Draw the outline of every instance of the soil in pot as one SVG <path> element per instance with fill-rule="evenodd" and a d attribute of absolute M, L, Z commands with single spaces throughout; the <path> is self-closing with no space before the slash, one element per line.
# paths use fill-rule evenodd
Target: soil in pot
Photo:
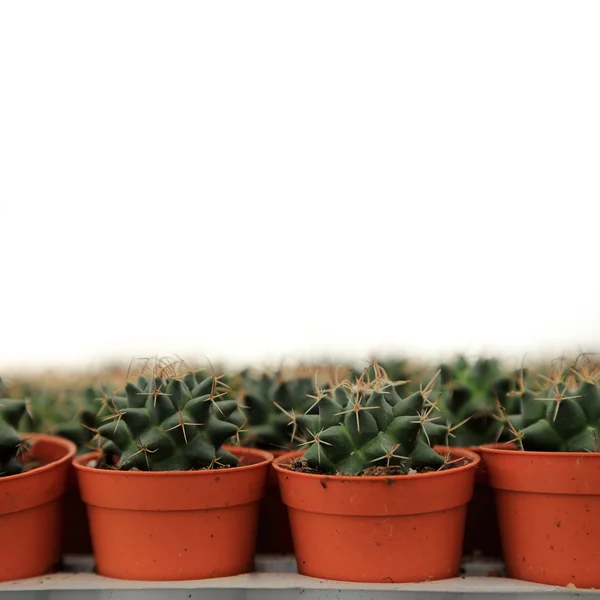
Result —
<path fill-rule="evenodd" d="M 279 478 L 283 501 L 288 507 L 299 572 L 312 577 L 345 581 L 388 583 L 411 582 L 442 579 L 459 575 L 467 504 L 472 494 L 478 455 L 463 449 L 438 448 L 439 452 L 450 452 L 452 459 L 466 459 L 467 463 L 445 470 L 417 474 L 350 477 L 298 472 L 285 467 L 302 456 L 302 452 L 288 453 L 273 462 Z"/>
<path fill-rule="evenodd" d="M 482 447 L 491 486 L 494 488 L 504 557 L 508 576 L 518 579 L 553 585 L 600 589 L 600 453 L 514 451 L 498 448 Z"/>
<path fill-rule="evenodd" d="M 32 442 L 25 459 L 29 466 L 40 465 L 21 474 L 0 478 L 0 541 L 0 581 L 5 581 L 38 576 L 52 571 L 60 559 L 62 514 L 62 499 L 65 489 L 67 474 L 70 462 L 76 451 L 75 445 L 66 440 L 51 436 L 32 434 L 23 436 Z M 3 542 L 10 539 L 10 543 Z"/>
<path fill-rule="evenodd" d="M 97 572 L 102 575 L 120 579 L 157 581 L 201 579 L 241 574 L 252 570 L 257 532 L 259 508 L 272 455 L 262 451 L 235 447 L 227 449 L 240 458 L 241 466 L 214 470 L 156 472 L 97 469 L 86 465 L 98 455 L 93 453 L 76 458 L 74 462 L 83 500 L 87 505 Z"/>

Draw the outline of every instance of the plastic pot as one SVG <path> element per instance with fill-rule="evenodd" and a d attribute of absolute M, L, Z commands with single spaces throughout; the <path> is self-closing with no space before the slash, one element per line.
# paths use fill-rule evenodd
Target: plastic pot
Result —
<path fill-rule="evenodd" d="M 472 500 L 468 504 L 463 549 L 463 555 L 469 557 L 483 556 L 489 558 L 501 558 L 502 550 L 495 503 L 494 492 L 490 486 L 485 465 L 485 457 L 481 456 L 480 447 L 470 447 L 466 449 L 478 454 L 481 459 L 476 468 L 475 483 Z"/>
<path fill-rule="evenodd" d="M 564 453 L 520 451 L 483 446 L 482 449 L 491 484 L 494 489 L 504 557 L 508 576 L 516 579 L 561 586 L 572 584 L 578 588 L 600 588 L 600 453 Z"/>
<path fill-rule="evenodd" d="M 56 437 L 38 434 L 31 434 L 23 436 L 33 442 L 28 454 L 42 461 L 45 465 L 25 473 L 0 478 L 0 581 L 5 581 L 38 576 L 52 571 L 59 560 L 61 545 L 62 497 L 65 490 L 67 474 L 70 462 L 76 451 L 76 447 L 72 442 Z"/>
<path fill-rule="evenodd" d="M 264 451 L 235 447 L 227 450 L 238 456 L 243 466 L 213 470 L 157 472 L 102 470 L 86 466 L 98 453 L 91 453 L 74 459 L 82 497 L 87 506 L 97 573 L 118 579 L 158 581 L 203 579 L 241 574 L 252 570 L 257 531 L 260 500 L 263 496 L 269 466 L 274 456 Z"/>
<path fill-rule="evenodd" d="M 268 471 L 265 494 L 260 506 L 260 512 L 257 545 L 256 549 L 257 553 L 270 554 L 294 554 L 292 537 L 287 509 L 281 498 L 277 473 L 271 464 Z M 268 450 L 276 458 L 286 453 L 286 450 Z"/>
<path fill-rule="evenodd" d="M 410 475 L 384 477 L 327 476 L 290 471 L 283 466 L 293 459 L 302 456 L 303 452 L 288 453 L 275 460 L 274 467 L 278 474 L 282 498 L 288 508 L 299 573 L 313 577 L 345 581 L 385 583 L 415 582 L 459 576 L 467 505 L 472 496 L 476 466 L 480 459 L 478 455 L 465 449 L 438 447 L 438 451 L 449 451 L 454 458 L 465 457 L 471 462 L 467 465 L 444 471 Z"/>
<path fill-rule="evenodd" d="M 70 465 L 67 475 L 67 479 L 66 490 L 63 499 L 63 522 L 62 545 L 62 554 L 92 554 L 92 546 L 86 507 L 81 497 L 77 478 L 77 474 L 74 466 Z"/>

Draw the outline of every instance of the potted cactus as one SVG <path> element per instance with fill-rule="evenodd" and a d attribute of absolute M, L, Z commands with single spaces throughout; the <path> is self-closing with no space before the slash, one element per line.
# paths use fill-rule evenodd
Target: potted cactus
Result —
<path fill-rule="evenodd" d="M 497 415 L 499 409 L 515 413 L 518 404 L 510 392 L 515 390 L 516 376 L 503 369 L 498 360 L 491 358 L 479 358 L 472 362 L 460 356 L 452 362 L 440 365 L 440 386 L 434 391 L 440 395 L 436 414 L 444 417 L 454 428 L 448 439 L 448 446 L 467 448 L 479 454 L 480 445 L 500 442 L 508 439 L 507 429 Z M 495 558 L 502 556 L 493 492 L 489 486 L 483 458 L 477 467 L 474 493 L 468 509 L 463 554 L 470 557 L 481 556 Z M 433 439 L 442 440 L 434 432 L 430 432 Z"/>
<path fill-rule="evenodd" d="M 501 415 L 515 436 L 505 448 L 484 446 L 482 450 L 492 486 L 495 492 L 503 551 L 508 575 L 518 579 L 560 586 L 572 585 L 578 588 L 600 588 L 600 570 L 597 565 L 600 552 L 600 391 L 598 387 L 599 369 L 590 362 L 581 369 L 577 364 L 549 380 L 545 390 L 538 394 L 523 385 L 517 395 L 521 409 L 518 415 Z"/>
<path fill-rule="evenodd" d="M 155 580 L 185 580 L 234 575 L 252 570 L 259 508 L 272 455 L 256 449 L 224 447 L 223 443 L 238 432 L 238 427 L 225 419 L 215 417 L 236 408 L 236 402 L 218 402 L 224 392 L 220 376 L 204 376 L 192 371 L 180 372 L 175 363 L 161 360 L 107 400 L 111 413 L 96 430 L 102 442 L 101 451 L 80 456 L 74 461 L 83 500 L 87 504 L 97 573 L 120 579 Z"/>
<path fill-rule="evenodd" d="M 295 420 L 296 416 L 312 410 L 317 383 L 315 372 L 299 367 L 284 375 L 280 370 L 272 374 L 265 372 L 258 374 L 248 369 L 241 372 L 237 379 L 238 409 L 227 418 L 240 426 L 241 433 L 238 437 L 238 443 L 245 447 L 253 447 L 268 451 L 276 457 L 297 447 L 301 433 Z M 267 482 L 267 488 L 261 505 L 257 546 L 257 552 L 268 554 L 290 554 L 294 551 L 287 510 L 281 499 L 277 476 L 274 470 L 270 467 Z"/>
<path fill-rule="evenodd" d="M 307 414 L 299 419 L 310 437 L 300 445 L 306 450 L 286 454 L 275 460 L 283 500 L 288 507 L 299 571 L 313 577 L 349 581 L 376 582 L 412 582 L 452 577 L 459 574 L 466 508 L 472 494 L 478 455 L 464 449 L 433 448 L 424 427 L 435 418 L 431 416 L 436 404 L 430 399 L 431 385 L 404 398 L 400 396 L 382 368 L 374 364 L 374 378 L 370 377 L 368 368 L 359 378 L 343 381 L 318 394 L 316 414 Z"/>
<path fill-rule="evenodd" d="M 52 570 L 60 557 L 61 507 L 66 484 L 67 470 L 76 448 L 71 442 L 55 437 L 37 434 L 22 435 L 18 430 L 27 409 L 25 401 L 10 399 L 0 399 L 0 540 L 11 542 L 0 544 L 0 581 L 39 576 Z"/>
<path fill-rule="evenodd" d="M 60 437 L 72 441 L 76 446 L 78 455 L 83 454 L 95 449 L 94 434 L 95 428 L 99 425 L 102 414 L 102 407 L 99 401 L 106 396 L 99 386 L 84 386 L 74 379 L 63 377 L 37 377 L 33 379 L 16 381 L 13 386 L 15 390 L 26 395 L 30 399 L 31 415 L 26 414 L 22 422 L 27 429 Z M 92 550 L 86 508 L 81 499 L 74 467 L 69 466 L 66 489 L 63 499 L 63 511 L 62 554 L 91 554 Z"/>
<path fill-rule="evenodd" d="M 56 424 L 48 426 L 52 434 L 72 441 L 77 447 L 77 455 L 88 453 L 97 447 L 95 432 L 100 425 L 106 403 L 107 393 L 100 388 L 89 386 L 82 389 L 72 389 L 58 397 L 55 405 L 63 408 L 53 419 Z M 71 466 L 68 473 L 67 487 L 63 502 L 63 525 L 62 554 L 92 554 L 92 546 L 86 507 L 81 498 L 75 468 Z M 104 404 L 98 405 L 101 400 Z"/>

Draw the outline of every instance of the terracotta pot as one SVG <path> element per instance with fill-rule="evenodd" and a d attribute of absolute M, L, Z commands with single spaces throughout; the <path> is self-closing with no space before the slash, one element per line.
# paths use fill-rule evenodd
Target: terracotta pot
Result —
<path fill-rule="evenodd" d="M 92 554 L 92 549 L 91 538 L 86 507 L 81 497 L 77 478 L 77 474 L 74 466 L 70 465 L 67 476 L 67 480 L 66 491 L 63 498 L 63 522 L 62 545 L 62 554 Z"/>
<path fill-rule="evenodd" d="M 40 459 L 46 465 L 21 474 L 0 478 L 0 581 L 5 581 L 42 575 L 53 570 L 60 558 L 62 501 L 69 464 L 76 451 L 76 447 L 72 442 L 56 437 L 38 434 L 30 434 L 23 437 L 33 441 L 28 455 Z"/>
<path fill-rule="evenodd" d="M 302 455 L 303 451 L 284 454 L 273 463 L 278 475 L 283 501 L 288 507 L 299 573 L 313 577 L 346 581 L 383 583 L 414 582 L 459 576 L 467 504 L 472 496 L 476 466 L 480 459 L 478 455 L 464 449 L 438 447 L 438 451 L 449 451 L 454 458 L 463 457 L 472 461 L 467 465 L 445 471 L 401 476 L 379 477 L 325 476 L 291 471 L 281 466 Z"/>
<path fill-rule="evenodd" d="M 281 499 L 279 484 L 276 471 L 271 464 L 268 473 L 265 494 L 260 506 L 260 512 L 256 553 L 271 554 L 293 554 L 294 550 L 287 508 Z M 288 452 L 283 450 L 268 450 L 276 458 Z"/>
<path fill-rule="evenodd" d="M 472 498 L 468 505 L 467 512 L 463 550 L 463 555 L 469 557 L 483 556 L 489 558 L 502 558 L 502 550 L 496 512 L 494 493 L 489 484 L 484 458 L 481 454 L 479 447 L 470 447 L 466 449 L 479 454 L 481 459 L 476 469 L 475 484 Z"/>
<path fill-rule="evenodd" d="M 512 578 L 547 584 L 565 586 L 571 583 L 578 588 L 600 588 L 600 569 L 599 565 L 600 547 L 600 453 L 562 453 L 517 451 L 483 446 L 482 449 L 491 484 L 495 491 L 500 531 L 507 573 Z"/>
<path fill-rule="evenodd" d="M 203 579 L 241 574 L 252 570 L 258 523 L 259 504 L 264 492 L 268 469 L 273 457 L 268 452 L 230 446 L 228 450 L 240 458 L 243 466 L 213 470 L 156 472 L 100 470 L 85 466 L 97 453 L 84 455 L 74 460 L 82 497 L 87 506 L 97 573 L 119 579 L 158 581 Z"/>

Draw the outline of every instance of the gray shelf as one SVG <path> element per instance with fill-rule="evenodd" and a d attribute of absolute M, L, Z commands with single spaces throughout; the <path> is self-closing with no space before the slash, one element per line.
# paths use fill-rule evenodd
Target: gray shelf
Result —
<path fill-rule="evenodd" d="M 41 577 L 4 583 L 0 583 L 0 600 L 238 600 L 376 600 L 434 600 L 466 598 L 503 598 L 535 600 L 545 598 L 567 599 L 588 596 L 600 597 L 600 591 L 582 590 L 541 585 L 485 575 L 501 572 L 502 566 L 495 562 L 473 561 L 465 564 L 465 575 L 459 578 L 415 584 L 358 584 L 316 579 L 297 574 L 293 557 L 263 556 L 257 558 L 256 572 L 239 576 L 199 581 L 173 582 L 147 582 L 123 581 L 102 577 L 93 573 L 92 557 L 69 557 L 65 562 L 65 571 Z"/>

